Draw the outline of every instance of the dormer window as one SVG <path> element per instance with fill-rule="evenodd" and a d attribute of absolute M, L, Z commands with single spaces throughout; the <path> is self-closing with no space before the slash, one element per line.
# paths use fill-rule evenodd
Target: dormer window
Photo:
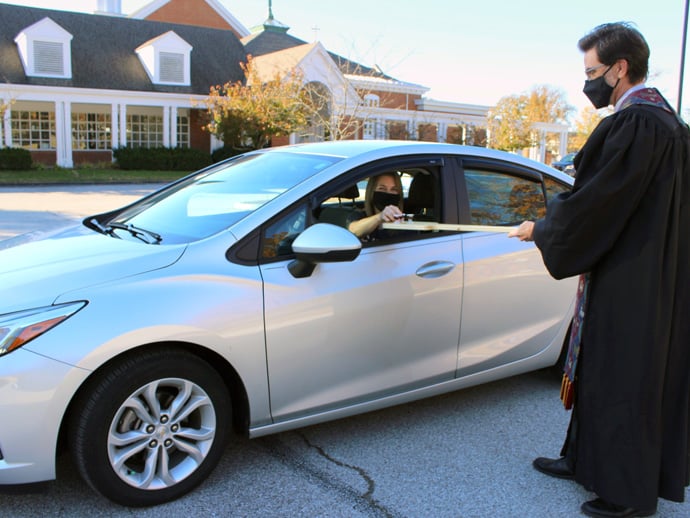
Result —
<path fill-rule="evenodd" d="M 172 31 L 170 31 L 145 43 L 135 50 L 149 77 L 154 84 L 185 85 L 190 85 L 190 56 L 192 48 L 188 43 Z"/>
<path fill-rule="evenodd" d="M 52 77 L 68 79 L 72 77 L 71 62 L 71 45 L 72 35 L 49 18 L 45 18 L 21 31 L 15 39 L 26 75 L 38 77 Z"/>
<path fill-rule="evenodd" d="M 64 53 L 63 44 L 59 42 L 41 41 L 33 41 L 34 71 L 37 74 L 53 75 L 64 76 L 64 66 L 63 57 Z"/>
<path fill-rule="evenodd" d="M 160 78 L 161 82 L 172 83 L 184 83 L 184 54 L 179 53 L 165 52 L 160 51 Z"/>

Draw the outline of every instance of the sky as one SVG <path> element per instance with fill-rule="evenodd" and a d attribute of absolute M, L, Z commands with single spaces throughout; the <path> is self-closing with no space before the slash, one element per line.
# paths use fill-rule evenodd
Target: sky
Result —
<path fill-rule="evenodd" d="M 430 88 L 425 97 L 438 100 L 492 106 L 503 97 L 527 92 L 537 85 L 547 85 L 562 92 L 567 103 L 574 107 L 576 114 L 590 103 L 582 92 L 585 77 L 582 54 L 577 47 L 577 40 L 602 22 L 631 21 L 645 37 L 651 49 L 649 85 L 657 87 L 674 108 L 678 107 L 685 8 L 686 0 L 656 0 L 650 3 L 631 0 L 579 0 L 575 3 L 556 0 L 391 0 L 271 0 L 275 19 L 290 27 L 289 34 L 309 42 L 318 40 L 329 50 L 367 66 L 377 66 L 385 73 L 397 79 Z M 268 0 L 217 0 L 248 29 L 263 23 L 268 14 Z M 57 9 L 68 3 L 70 11 L 95 12 L 98 0 L 8 0 L 1 2 Z M 690 72 L 686 58 L 681 110 L 685 116 L 690 111 Z M 122 10 L 127 15 L 148 4 L 148 0 L 121 0 Z"/>

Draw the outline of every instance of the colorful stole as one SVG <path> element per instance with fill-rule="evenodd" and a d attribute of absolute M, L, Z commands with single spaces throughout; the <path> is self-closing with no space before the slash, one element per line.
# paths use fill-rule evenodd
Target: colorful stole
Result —
<path fill-rule="evenodd" d="M 575 377 L 577 362 L 580 350 L 581 337 L 587 297 L 589 289 L 589 272 L 579 277 L 575 306 L 575 310 L 570 334 L 569 343 L 564 369 L 564 373 L 561 386 L 560 397 L 566 410 L 571 409 L 573 405 L 575 385 Z"/>
<path fill-rule="evenodd" d="M 560 394 L 560 398 L 567 410 L 571 409 L 574 401 L 575 385 L 575 376 L 578 358 L 580 351 L 582 329 L 589 286 L 590 276 L 587 272 L 579 277 L 574 316 L 569 341 Z M 632 93 L 624 100 L 618 111 L 622 110 L 634 104 L 643 104 L 655 106 L 674 114 L 675 112 L 656 88 L 643 88 Z"/>
<path fill-rule="evenodd" d="M 618 111 L 620 111 L 634 104 L 645 104 L 658 107 L 675 114 L 675 112 L 656 88 L 647 87 L 636 91 L 630 94 L 622 103 Z"/>

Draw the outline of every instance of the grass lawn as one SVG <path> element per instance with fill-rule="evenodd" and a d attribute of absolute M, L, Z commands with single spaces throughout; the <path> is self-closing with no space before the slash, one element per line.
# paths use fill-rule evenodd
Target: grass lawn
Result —
<path fill-rule="evenodd" d="M 25 185 L 76 184 L 138 183 L 167 183 L 185 176 L 188 172 L 176 171 L 141 171 L 133 170 L 129 171 L 112 168 L 85 168 L 69 169 L 58 168 L 50 169 L 34 169 L 23 171 L 10 171 L 0 170 L 0 186 Z"/>

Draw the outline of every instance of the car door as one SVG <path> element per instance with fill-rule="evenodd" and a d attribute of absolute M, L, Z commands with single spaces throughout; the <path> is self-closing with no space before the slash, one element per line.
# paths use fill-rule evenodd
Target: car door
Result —
<path fill-rule="evenodd" d="M 555 337 L 560 325 L 569 313 L 575 291 L 574 280 L 555 281 L 548 273 L 538 250 L 533 243 L 507 238 L 506 233 L 470 232 L 463 235 L 465 281 L 458 362 L 458 376 L 464 376 L 505 364 L 521 361 L 543 350 Z M 546 189 L 541 174 L 528 169 L 511 168 L 504 163 L 466 159 L 463 163 L 460 198 L 467 202 L 460 218 L 466 223 L 486 225 L 513 226 L 527 220 L 534 220 L 545 215 L 547 197 L 570 187 L 566 184 L 550 180 Z"/>
<path fill-rule="evenodd" d="M 438 181 L 434 211 L 438 219 L 455 209 L 452 202 L 442 201 L 448 188 L 442 159 L 438 157 L 407 158 L 405 163 L 386 162 L 351 174 L 275 220 L 264 232 L 264 263 L 261 268 L 264 284 L 266 344 L 272 414 L 275 422 L 346 406 L 451 379 L 455 373 L 459 333 L 463 270 L 462 265 L 461 235 L 453 232 L 432 232 L 394 231 L 392 236 L 363 243 L 359 257 L 351 262 L 322 263 L 306 278 L 294 278 L 287 267 L 292 258 L 286 247 L 273 248 L 270 244 L 283 239 L 292 220 L 316 223 L 319 217 L 327 217 L 331 224 L 339 218 L 337 209 L 361 209 L 361 198 L 343 199 L 344 193 L 353 191 L 353 186 L 365 187 L 366 179 L 391 170 L 401 173 L 430 174 Z"/>

